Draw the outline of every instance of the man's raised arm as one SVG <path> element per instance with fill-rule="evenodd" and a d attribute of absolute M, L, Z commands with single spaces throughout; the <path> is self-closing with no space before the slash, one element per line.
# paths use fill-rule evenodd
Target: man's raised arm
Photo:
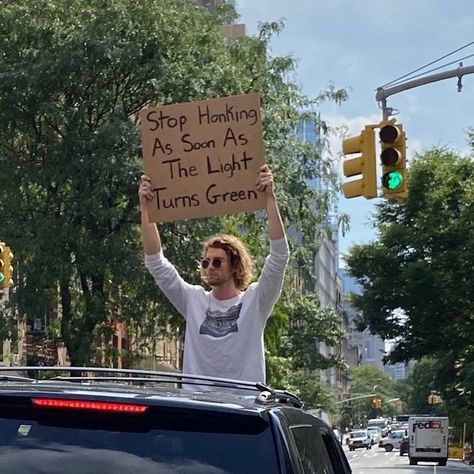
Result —
<path fill-rule="evenodd" d="M 266 204 L 269 236 L 270 240 L 275 240 L 282 239 L 286 235 L 283 223 L 279 210 L 274 187 L 274 180 L 273 175 L 268 165 L 263 165 L 260 170 L 257 180 L 257 189 L 266 193 Z"/>
<path fill-rule="evenodd" d="M 151 181 L 149 177 L 145 175 L 142 175 L 140 181 L 140 185 L 138 193 L 139 197 L 141 216 L 141 226 L 143 247 L 145 255 L 155 255 L 161 251 L 161 241 L 158 229 L 156 224 L 149 221 L 148 207 L 148 202 L 152 200 L 154 196 L 151 187 Z"/>

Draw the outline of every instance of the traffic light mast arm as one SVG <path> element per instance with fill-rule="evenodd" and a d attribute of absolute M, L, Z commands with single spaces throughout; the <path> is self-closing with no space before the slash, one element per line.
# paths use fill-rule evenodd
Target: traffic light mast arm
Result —
<path fill-rule="evenodd" d="M 462 76 L 474 73 L 474 66 L 464 67 L 461 66 L 455 69 L 436 74 L 405 82 L 396 86 L 385 89 L 382 87 L 377 88 L 376 97 L 377 102 L 381 103 L 383 112 L 383 119 L 386 120 L 390 117 L 393 109 L 387 107 L 387 98 L 392 95 L 396 94 L 403 91 L 454 77 L 458 77 L 460 82 Z M 460 88 L 458 84 L 458 92 Z"/>
<path fill-rule="evenodd" d="M 335 402 L 336 405 L 345 403 L 350 401 L 364 398 L 368 398 L 376 396 L 375 392 L 370 394 L 367 394 L 356 396 L 339 401 Z"/>

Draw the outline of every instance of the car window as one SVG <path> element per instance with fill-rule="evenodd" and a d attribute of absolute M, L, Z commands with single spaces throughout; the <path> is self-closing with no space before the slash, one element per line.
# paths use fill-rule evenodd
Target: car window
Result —
<path fill-rule="evenodd" d="M 326 451 L 326 447 L 321 437 L 318 429 L 314 426 L 310 424 L 289 426 L 296 445 L 298 452 L 305 474 L 335 474 L 328 454 Z"/>
<path fill-rule="evenodd" d="M 339 474 L 350 473 L 351 469 L 340 444 L 329 432 L 321 431 L 321 435 L 332 463 L 335 474 Z"/>
<path fill-rule="evenodd" d="M 9 472 L 17 474 L 61 473 L 102 474 L 106 472 L 152 474 L 170 472 L 210 474 L 279 472 L 272 433 L 269 425 L 259 418 L 243 417 L 210 416 L 160 412 L 145 419 L 135 419 L 122 415 L 93 416 L 61 413 L 61 416 L 38 415 L 26 412 L 10 414 L 0 413 L 0 464 L 2 472 Z"/>

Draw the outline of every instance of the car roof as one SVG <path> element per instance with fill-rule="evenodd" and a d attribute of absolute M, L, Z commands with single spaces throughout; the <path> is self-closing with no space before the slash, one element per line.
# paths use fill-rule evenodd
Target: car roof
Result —
<path fill-rule="evenodd" d="M 196 376 L 174 372 L 162 372 L 128 369 L 119 369 L 88 367 L 58 367 L 0 367 L 0 396 L 21 397 L 50 397 L 87 399 L 91 398 L 112 401 L 174 407 L 182 407 L 206 410 L 252 414 L 258 416 L 274 407 L 288 406 L 301 409 L 304 405 L 299 398 L 290 392 L 275 390 L 265 384 L 212 377 Z M 184 381 L 187 388 L 179 388 Z M 35 376 L 13 375 L 23 373 Z M 50 378 L 44 379 L 47 374 Z"/>

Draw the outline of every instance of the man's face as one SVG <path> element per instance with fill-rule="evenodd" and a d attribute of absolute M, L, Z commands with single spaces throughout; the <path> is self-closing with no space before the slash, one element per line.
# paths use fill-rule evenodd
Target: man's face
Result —
<path fill-rule="evenodd" d="M 224 249 L 209 247 L 203 260 L 204 265 L 208 265 L 206 269 L 203 265 L 203 272 L 209 285 L 213 287 L 220 286 L 226 283 L 230 280 L 233 280 L 233 272 L 230 263 L 230 259 Z"/>

